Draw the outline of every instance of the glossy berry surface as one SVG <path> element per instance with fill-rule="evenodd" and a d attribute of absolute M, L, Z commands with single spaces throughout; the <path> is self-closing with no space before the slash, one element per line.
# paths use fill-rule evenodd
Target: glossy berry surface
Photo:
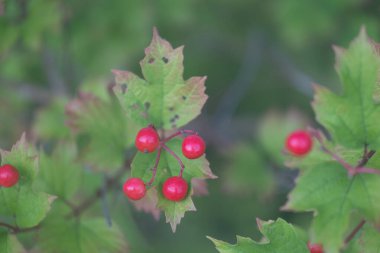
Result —
<path fill-rule="evenodd" d="M 309 153 L 312 148 L 313 144 L 313 141 L 309 133 L 305 131 L 301 130 L 296 130 L 289 135 L 286 140 L 285 146 L 288 151 L 292 154 L 297 156 L 301 156 L 306 154 Z"/>
<path fill-rule="evenodd" d="M 17 169 L 11 165 L 7 164 L 6 164 L 0 167 L 0 186 L 5 187 L 11 187 L 15 185 L 19 180 L 19 173 Z"/>
<path fill-rule="evenodd" d="M 186 197 L 188 189 L 188 184 L 182 177 L 176 176 L 174 176 L 169 178 L 165 181 L 163 185 L 162 192 L 165 198 L 171 201 L 175 201 L 175 202 L 183 200 Z"/>
<path fill-rule="evenodd" d="M 310 253 L 324 253 L 323 248 L 324 247 L 320 244 L 311 244 L 309 241 L 308 243 L 308 247 L 310 251 Z"/>
<path fill-rule="evenodd" d="M 159 145 L 159 136 L 157 132 L 153 127 L 149 126 L 150 127 L 143 128 L 139 131 L 136 137 L 135 142 L 136 148 L 140 151 L 146 153 L 150 153 L 155 151 Z"/>
<path fill-rule="evenodd" d="M 205 152 L 206 146 L 204 141 L 200 136 L 196 135 L 192 135 L 185 137 L 182 143 L 182 152 L 185 157 L 189 159 L 194 159 L 198 158 L 204 154 Z"/>
<path fill-rule="evenodd" d="M 124 183 L 123 187 L 123 191 L 124 193 L 129 199 L 134 200 L 138 200 L 144 197 L 145 196 L 146 190 L 145 183 L 139 178 L 130 178 Z"/>

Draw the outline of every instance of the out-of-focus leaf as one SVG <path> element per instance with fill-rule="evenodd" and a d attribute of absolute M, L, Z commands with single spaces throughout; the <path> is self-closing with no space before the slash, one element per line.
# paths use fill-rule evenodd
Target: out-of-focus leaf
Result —
<path fill-rule="evenodd" d="M 69 102 L 66 107 L 67 123 L 71 128 L 78 138 L 79 154 L 80 158 L 97 170 L 105 171 L 114 170 L 122 166 L 125 156 L 125 150 L 134 142 L 135 126 L 133 122 L 126 122 L 126 118 L 123 114 L 119 105 L 108 92 L 107 88 L 103 85 L 95 83 L 94 88 L 98 95 L 88 92 L 80 92 L 78 97 Z M 99 88 L 96 88 L 97 84 L 103 88 L 103 95 L 99 95 Z"/>
<path fill-rule="evenodd" d="M 66 99 L 59 98 L 52 101 L 52 102 L 48 107 L 44 108 L 37 113 L 33 128 L 34 132 L 39 139 L 46 140 L 54 140 L 65 139 L 69 137 L 70 133 L 69 128 L 65 124 L 65 106 L 67 102 Z"/>
<path fill-rule="evenodd" d="M 267 163 L 263 160 L 263 156 L 253 147 L 250 145 L 242 144 L 231 149 L 230 162 L 223 178 L 225 190 L 231 192 L 245 195 L 255 193 L 258 195 L 266 195 L 273 191 L 275 186 L 274 176 Z"/>
<path fill-rule="evenodd" d="M 123 253 L 128 252 L 128 246 L 123 235 L 119 229 L 117 224 L 113 223 L 112 227 L 109 227 L 103 218 L 96 218 L 82 217 L 79 219 L 72 219 L 68 220 L 62 217 L 51 216 L 46 222 L 41 230 L 39 246 L 44 252 L 51 253 L 65 253 L 69 252 L 74 253 L 86 253 L 90 252 L 95 253 L 102 253 L 106 252 L 111 253 Z"/>
<path fill-rule="evenodd" d="M 0 229 L 0 252 L 3 253 L 26 253 L 25 249 L 23 247 L 17 239 L 15 235 L 13 235 L 9 234 L 6 230 L 2 229 Z"/>
<path fill-rule="evenodd" d="M 80 164 L 75 161 L 77 153 L 75 145 L 71 143 L 64 143 L 62 142 L 57 145 L 51 155 L 46 154 L 45 152 L 41 151 L 40 158 L 40 170 L 39 179 L 41 182 L 43 188 L 46 192 L 57 196 L 67 200 L 77 191 L 81 184 L 83 175 L 83 169 Z"/>

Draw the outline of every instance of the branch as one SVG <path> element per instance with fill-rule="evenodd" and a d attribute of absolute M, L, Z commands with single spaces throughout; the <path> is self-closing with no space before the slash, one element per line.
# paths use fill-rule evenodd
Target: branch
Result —
<path fill-rule="evenodd" d="M 364 219 L 359 222 L 359 223 L 353 230 L 346 238 L 344 241 L 345 244 L 347 244 L 351 241 L 364 225 L 365 225 L 366 221 Z"/>
<path fill-rule="evenodd" d="M 71 213 L 66 216 L 67 217 L 77 217 L 79 216 L 96 202 L 98 199 L 103 197 L 108 191 L 113 189 L 119 185 L 118 183 L 120 179 L 130 167 L 133 157 L 131 159 L 127 161 L 125 165 L 118 170 L 112 177 L 106 179 L 103 185 L 97 188 L 97 190 L 91 196 L 84 200 L 81 204 L 76 207 L 74 207 Z"/>
<path fill-rule="evenodd" d="M 15 234 L 27 232 L 38 230 L 40 228 L 40 224 L 37 225 L 32 227 L 24 228 L 20 228 L 16 226 L 11 225 L 3 222 L 0 222 L 0 226 L 7 228 L 11 233 Z"/>

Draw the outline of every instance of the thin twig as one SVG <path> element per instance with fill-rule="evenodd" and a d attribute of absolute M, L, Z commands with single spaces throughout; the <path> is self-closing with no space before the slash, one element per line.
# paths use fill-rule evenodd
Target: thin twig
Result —
<path fill-rule="evenodd" d="M 107 189 L 106 188 L 107 176 L 108 175 L 104 174 L 103 195 L 102 193 L 101 200 L 103 214 L 107 223 L 108 226 L 111 227 L 112 227 L 112 222 L 108 205 L 106 197 L 106 193 Z"/>
<path fill-rule="evenodd" d="M 190 134 L 199 134 L 195 131 L 191 130 L 181 130 L 169 136 L 161 141 L 163 143 L 165 143 L 170 140 L 177 136 L 181 135 Z"/>
<path fill-rule="evenodd" d="M 185 169 L 185 166 L 182 161 L 179 156 L 168 147 L 164 144 L 163 143 L 162 147 L 177 160 L 181 168 L 179 176 L 182 177 L 184 169 Z"/>
<path fill-rule="evenodd" d="M 37 225 L 32 227 L 24 228 L 20 228 L 16 226 L 11 225 L 3 222 L 0 222 L 0 226 L 4 227 L 10 230 L 11 233 L 15 234 L 27 232 L 38 230 L 40 228 L 40 224 Z"/>
<path fill-rule="evenodd" d="M 353 230 L 346 238 L 344 241 L 345 244 L 347 244 L 351 241 L 364 225 L 365 225 L 366 221 L 364 219 L 359 222 L 359 223 Z"/>
<path fill-rule="evenodd" d="M 160 159 L 161 155 L 162 147 L 160 146 L 157 151 L 156 159 L 155 164 L 152 170 L 152 176 L 150 180 L 147 184 L 147 186 L 151 186 L 153 183 L 155 179 L 156 174 Z"/>
<path fill-rule="evenodd" d="M 104 195 L 110 190 L 116 188 L 120 179 L 125 173 L 130 166 L 131 162 L 132 159 L 126 163 L 126 165 L 121 168 L 111 177 L 106 180 L 105 184 L 97 188 L 97 189 L 91 196 L 84 200 L 81 204 L 74 208 L 72 212 L 71 213 L 67 215 L 67 217 L 78 216 L 80 215 L 91 206 L 100 198 Z"/>

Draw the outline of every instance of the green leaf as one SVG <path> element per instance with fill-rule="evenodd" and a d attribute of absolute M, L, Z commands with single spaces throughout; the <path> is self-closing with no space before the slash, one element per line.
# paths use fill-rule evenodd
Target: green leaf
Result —
<path fill-rule="evenodd" d="M 69 102 L 66 107 L 67 123 L 76 135 L 78 139 L 79 151 L 79 155 L 82 160 L 96 170 L 105 171 L 114 170 L 122 166 L 125 156 L 126 149 L 133 143 L 134 139 L 131 134 L 135 133 L 134 126 L 131 122 L 127 123 L 125 118 L 117 101 L 110 97 L 105 86 L 100 83 L 95 83 L 94 88 L 96 95 L 90 92 L 80 92 L 78 97 Z M 99 95 L 99 90 L 98 85 L 102 86 L 104 95 Z"/>
<path fill-rule="evenodd" d="M 65 104 L 67 103 L 66 99 L 60 98 L 54 100 L 50 105 L 44 108 L 37 113 L 36 118 L 34 122 L 33 129 L 34 133 L 38 136 L 39 139 L 46 140 L 51 140 L 64 139 L 70 137 L 70 132 L 69 128 L 65 124 L 65 114 L 64 116 L 65 108 Z"/>
<path fill-rule="evenodd" d="M 271 221 L 265 222 L 258 220 L 258 225 L 260 232 L 264 235 L 265 239 L 261 242 L 257 242 L 249 238 L 237 236 L 237 243 L 234 245 L 218 240 L 208 237 L 215 245 L 217 249 L 220 253 L 286 253 L 290 252 L 295 253 L 308 253 L 309 251 L 305 242 L 300 238 L 298 234 L 292 226 L 281 219 L 277 219 L 276 221 Z"/>
<path fill-rule="evenodd" d="M 318 120 L 329 132 L 337 143 L 352 148 L 361 148 L 367 143 L 371 149 L 376 149 L 380 147 L 380 128 L 378 127 L 380 123 L 380 108 L 379 101 L 375 101 L 375 91 L 379 82 L 380 58 L 363 28 L 359 35 L 351 44 L 347 50 L 337 48 L 335 49 L 337 60 L 336 68 L 342 84 L 343 92 L 338 95 L 321 86 L 316 86 L 316 93 L 313 105 Z"/>
<path fill-rule="evenodd" d="M 56 146 L 54 150 L 50 156 L 45 153 L 46 152 L 41 151 L 40 158 L 40 174 L 39 178 L 41 182 L 43 188 L 46 192 L 57 196 L 67 200 L 75 194 L 82 182 L 83 172 L 82 166 L 75 161 L 77 153 L 75 145 L 71 143 L 65 143 L 61 142 Z"/>
<path fill-rule="evenodd" d="M 67 219 L 60 217 L 52 216 L 46 222 L 41 230 L 39 247 L 45 252 L 58 253 L 86 253 L 90 252 L 95 253 L 102 253 L 106 252 L 110 253 L 127 252 L 128 246 L 124 239 L 124 236 L 118 227 L 114 222 L 111 228 L 110 226 L 109 228 L 104 218 L 96 218 L 82 217 L 79 219 Z"/>
<path fill-rule="evenodd" d="M 301 174 L 297 180 L 297 185 L 289 195 L 287 204 L 283 209 L 298 211 L 312 211 L 316 214 L 312 224 L 312 231 L 315 236 L 314 240 L 323 243 L 325 249 L 330 253 L 337 253 L 343 245 L 344 238 L 349 232 L 350 222 L 353 217 L 353 212 L 360 217 L 370 221 L 380 221 L 380 193 L 378 190 L 380 187 L 380 177 L 372 174 L 358 174 L 351 178 L 348 175 L 347 171 L 337 162 L 324 158 L 320 159 L 320 163 L 316 162 L 315 158 L 311 157 L 309 166 L 302 167 Z M 361 151 L 348 151 L 337 153 L 351 164 L 355 164 L 361 157 Z M 308 163 L 309 158 L 304 158 L 302 162 L 304 165 Z M 373 167 L 374 162 L 370 161 L 369 166 Z"/>
<path fill-rule="evenodd" d="M 225 171 L 224 177 L 224 187 L 228 192 L 237 193 L 240 195 L 244 195 L 256 193 L 256 195 L 263 196 L 267 196 L 274 190 L 275 184 L 273 172 L 270 170 L 269 165 L 265 162 L 264 158 L 256 148 L 246 144 L 240 144 L 229 151 L 229 160 L 231 161 Z"/>
<path fill-rule="evenodd" d="M 116 80 L 115 93 L 126 112 L 128 117 L 142 125 L 154 124 L 158 128 L 170 129 L 182 127 L 199 115 L 203 106 L 207 99 L 204 83 L 207 77 L 193 77 L 185 81 L 183 78 L 183 47 L 173 49 L 169 42 L 161 38 L 154 28 L 152 41 L 150 45 L 145 51 L 145 58 L 140 62 L 144 80 L 129 71 L 113 70 Z"/>
<path fill-rule="evenodd" d="M 13 235 L 9 234 L 6 230 L 0 229 L 0 252 L 3 253 L 25 253 L 26 251 L 17 239 L 15 235 Z"/>
<path fill-rule="evenodd" d="M 10 222 L 21 228 L 25 228 L 34 226 L 41 222 L 45 217 L 50 208 L 51 203 L 54 199 L 54 197 L 38 190 L 34 185 L 35 178 L 38 172 L 38 156 L 34 149 L 26 142 L 25 135 L 23 135 L 19 141 L 15 144 L 10 152 L 2 150 L 0 150 L 2 160 L 2 164 L 10 164 L 19 170 L 20 180 L 15 186 L 8 188 L 0 188 L 0 215 L 6 218 Z"/>
<path fill-rule="evenodd" d="M 175 231 L 177 223 L 178 224 L 186 211 L 194 211 L 195 208 L 191 198 L 191 188 L 187 197 L 183 200 L 179 202 L 174 202 L 166 200 L 163 196 L 161 192 L 162 183 L 168 178 L 172 176 L 178 176 L 180 172 L 180 167 L 177 160 L 173 156 L 163 149 L 161 155 L 156 177 L 152 186 L 158 188 L 158 202 L 157 206 L 165 212 L 167 222 L 171 225 L 173 231 Z M 209 167 L 209 164 L 205 156 L 199 158 L 194 160 L 189 160 L 182 155 L 181 148 L 181 141 L 177 139 L 174 139 L 169 142 L 166 145 L 180 157 L 185 166 L 183 178 L 190 184 L 192 178 L 209 179 L 216 178 Z M 132 177 L 139 177 L 145 182 L 149 182 L 152 176 L 152 171 L 156 158 L 157 152 L 146 154 L 139 152 L 136 155 L 132 163 Z"/>
<path fill-rule="evenodd" d="M 350 243 L 348 248 L 343 252 L 348 253 L 380 253 L 380 233 L 377 229 L 372 226 L 368 224 L 366 224 L 358 233 L 355 237 Z"/>

